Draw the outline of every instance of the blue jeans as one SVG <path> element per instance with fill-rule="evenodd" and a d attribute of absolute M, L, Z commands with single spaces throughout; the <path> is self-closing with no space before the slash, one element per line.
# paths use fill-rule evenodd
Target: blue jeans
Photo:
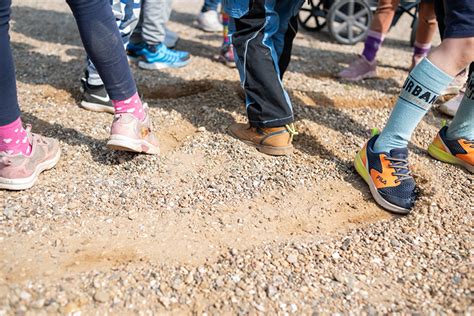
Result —
<path fill-rule="evenodd" d="M 204 12 L 212 10 L 217 11 L 218 6 L 221 2 L 221 0 L 205 0 L 201 11 Z"/>

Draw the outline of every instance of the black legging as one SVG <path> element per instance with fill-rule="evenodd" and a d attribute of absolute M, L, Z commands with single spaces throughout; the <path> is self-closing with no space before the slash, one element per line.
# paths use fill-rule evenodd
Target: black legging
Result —
<path fill-rule="evenodd" d="M 120 35 L 108 0 L 66 0 L 72 11 L 76 20 L 83 44 L 86 51 L 95 65 L 103 81 L 111 100 L 124 100 L 136 93 L 136 86 L 128 64 Z M 0 127 L 16 120 L 20 115 L 17 97 L 15 72 L 10 43 L 9 33 L 8 35 L 11 9 L 11 0 L 0 0 Z"/>

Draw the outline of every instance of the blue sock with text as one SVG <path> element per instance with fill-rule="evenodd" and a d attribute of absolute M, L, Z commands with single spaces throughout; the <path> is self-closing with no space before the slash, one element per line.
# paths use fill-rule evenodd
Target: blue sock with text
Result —
<path fill-rule="evenodd" d="M 412 71 L 408 76 L 403 86 L 399 97 L 383 130 L 374 144 L 374 152 L 390 152 L 391 149 L 408 147 L 407 146 L 412 134 L 416 127 L 433 104 L 442 92 L 452 82 L 453 78 L 438 68 L 425 57 Z"/>

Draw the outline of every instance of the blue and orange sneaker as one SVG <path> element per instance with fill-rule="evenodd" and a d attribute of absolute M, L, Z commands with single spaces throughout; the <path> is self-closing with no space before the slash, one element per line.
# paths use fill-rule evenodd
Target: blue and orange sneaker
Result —
<path fill-rule="evenodd" d="M 151 70 L 169 68 L 177 68 L 185 66 L 190 62 L 190 54 L 187 52 L 170 49 L 162 43 L 157 45 L 148 45 L 144 43 L 135 44 L 131 43 L 127 47 L 127 54 L 130 61 L 138 61 L 138 66 L 141 68 Z"/>
<path fill-rule="evenodd" d="M 469 172 L 474 173 L 474 140 L 459 139 L 457 140 L 448 140 L 446 137 L 446 133 L 448 129 L 448 126 L 443 126 L 436 136 L 432 143 L 429 145 L 428 150 L 429 154 L 434 158 L 443 162 L 462 166 L 466 168 Z"/>
<path fill-rule="evenodd" d="M 416 198 L 416 189 L 414 180 L 410 173 L 408 162 L 408 152 L 407 148 L 399 148 L 393 149 L 389 152 L 382 152 L 378 153 L 373 151 L 373 146 L 378 136 L 378 131 L 374 130 L 372 137 L 356 155 L 354 164 L 357 171 L 369 186 L 371 193 L 375 200 L 380 206 L 389 211 L 400 214 L 405 214 L 409 213 L 413 206 Z"/>

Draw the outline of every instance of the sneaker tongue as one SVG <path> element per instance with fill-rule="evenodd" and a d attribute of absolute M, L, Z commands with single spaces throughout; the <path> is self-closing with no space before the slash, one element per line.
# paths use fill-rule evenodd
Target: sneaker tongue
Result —
<path fill-rule="evenodd" d="M 390 156 L 394 158 L 403 159 L 407 159 L 408 157 L 408 149 L 406 148 L 395 148 L 390 151 Z"/>

